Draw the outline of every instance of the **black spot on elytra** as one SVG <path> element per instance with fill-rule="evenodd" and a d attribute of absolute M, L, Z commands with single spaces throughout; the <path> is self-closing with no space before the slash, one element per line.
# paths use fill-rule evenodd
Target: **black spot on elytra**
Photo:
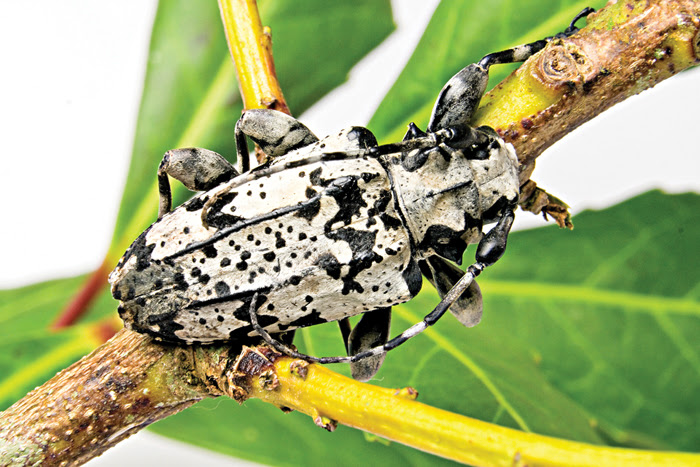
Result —
<path fill-rule="evenodd" d="M 188 289 L 189 285 L 186 281 L 184 275 L 181 273 L 176 273 L 173 275 L 174 285 L 174 289 L 183 291 Z"/>
<path fill-rule="evenodd" d="M 289 327 L 304 327 L 323 323 L 328 321 L 323 319 L 318 311 L 314 309 L 307 315 L 291 322 Z"/>
<path fill-rule="evenodd" d="M 252 254 L 248 251 L 243 251 L 240 256 L 241 260 L 245 261 L 246 260 L 250 259 L 251 255 Z"/>
<path fill-rule="evenodd" d="M 294 275 L 289 278 L 289 282 L 293 285 L 299 285 L 299 284 L 301 281 L 302 277 L 297 275 Z"/>
<path fill-rule="evenodd" d="M 215 284 L 214 288 L 216 295 L 220 297 L 223 296 L 228 295 L 230 292 L 230 287 L 225 282 L 221 281 L 220 281 Z"/>
<path fill-rule="evenodd" d="M 201 271 L 198 267 L 194 267 L 190 272 L 190 275 L 193 277 L 198 277 L 201 275 Z"/>
<path fill-rule="evenodd" d="M 389 215 L 384 212 L 379 215 L 380 219 L 387 230 L 395 230 L 399 228 L 402 224 L 399 219 Z"/>
<path fill-rule="evenodd" d="M 327 274 L 332 278 L 336 280 L 340 278 L 341 269 L 341 265 L 335 256 L 329 253 L 325 253 L 318 258 L 315 263 L 317 265 L 324 269 Z"/>
<path fill-rule="evenodd" d="M 297 217 L 306 218 L 310 223 L 318 213 L 320 209 L 320 200 L 318 199 L 317 192 L 311 188 L 307 187 L 305 194 L 309 201 L 304 202 L 300 203 L 300 207 L 294 215 Z M 318 170 L 320 171 L 320 167 Z"/>
<path fill-rule="evenodd" d="M 378 177 L 380 175 L 377 173 L 373 173 L 363 172 L 361 175 L 362 180 L 366 183 L 368 183 L 372 180 Z"/>
<path fill-rule="evenodd" d="M 209 282 L 210 278 L 210 276 L 206 274 L 202 274 L 199 278 L 199 282 L 203 284 L 207 284 Z"/>
<path fill-rule="evenodd" d="M 178 313 L 178 309 L 162 313 L 148 315 L 144 323 L 147 327 L 139 328 L 139 330 L 171 342 L 179 342 L 182 340 L 176 334 L 177 331 L 184 329 L 184 326 L 174 321 Z M 157 326 L 159 330 L 155 331 L 151 330 L 149 326 Z"/>
<path fill-rule="evenodd" d="M 242 220 L 242 217 L 222 212 L 223 208 L 228 204 L 237 196 L 238 192 L 229 192 L 218 197 L 206 213 L 206 221 L 208 225 L 220 229 L 232 226 Z"/>
<path fill-rule="evenodd" d="M 121 266 L 127 262 L 132 256 L 135 256 L 137 261 L 136 266 L 136 271 L 143 271 L 150 265 L 152 252 L 155 247 L 155 243 L 146 245 L 146 237 L 151 227 L 149 227 L 135 240 L 119 262 L 117 266 Z"/>
<path fill-rule="evenodd" d="M 233 311 L 233 316 L 239 320 L 248 323 L 250 322 L 250 307 L 252 299 L 251 295 L 240 297 L 236 297 L 241 301 L 241 305 L 237 309 Z M 240 339 L 246 337 L 248 333 L 253 331 L 252 326 L 248 325 L 231 331 L 230 336 L 231 339 Z M 258 314 L 257 316 L 259 324 L 263 327 L 266 327 L 279 321 L 278 317 L 270 315 Z M 267 296 L 261 293 L 259 294 L 254 308 L 257 311 L 260 306 L 267 300 Z"/>
<path fill-rule="evenodd" d="M 276 257 L 276 255 L 274 252 L 270 251 L 271 252 L 264 253 L 263 256 L 264 259 L 269 262 L 273 261 Z"/>
<path fill-rule="evenodd" d="M 309 173 L 309 179 L 312 184 L 318 186 L 322 185 L 322 181 L 321 177 L 322 169 L 323 168 L 319 167 L 318 168 Z"/>
<path fill-rule="evenodd" d="M 196 197 L 187 202 L 183 204 L 184 209 L 189 212 L 200 210 L 202 209 L 206 201 L 206 198 Z"/>
<path fill-rule="evenodd" d="M 335 199 L 338 209 L 333 218 L 328 221 L 324 227 L 326 232 L 330 231 L 332 227 L 335 223 L 340 222 L 344 225 L 349 225 L 352 221 L 352 216 L 359 215 L 361 207 L 368 207 L 362 196 L 364 191 L 358 186 L 358 177 L 354 176 L 346 176 L 335 179 L 329 183 L 327 188 L 326 193 Z"/>
<path fill-rule="evenodd" d="M 346 275 L 342 277 L 343 284 L 342 294 L 346 295 L 353 291 L 361 293 L 365 290 L 360 283 L 355 280 L 358 274 L 362 271 L 370 268 L 374 263 L 378 263 L 382 261 L 382 257 L 373 251 L 376 238 L 376 232 L 370 231 L 363 231 L 350 228 L 344 228 L 326 233 L 326 237 L 339 241 L 344 241 L 348 243 L 352 252 L 352 258 L 348 264 L 349 269 Z M 340 265 L 338 265 L 338 276 L 340 273 Z"/>
<path fill-rule="evenodd" d="M 203 254 L 208 258 L 215 258 L 217 255 L 217 251 L 214 245 L 207 245 L 202 248 L 202 250 Z"/>
<path fill-rule="evenodd" d="M 237 263 L 236 264 L 236 268 L 241 271 L 243 271 L 247 269 L 248 268 L 248 264 L 246 261 L 242 261 Z"/>
<path fill-rule="evenodd" d="M 228 258 L 223 258 L 220 263 L 221 268 L 222 267 L 226 267 L 230 265 L 231 264 L 231 260 Z"/>

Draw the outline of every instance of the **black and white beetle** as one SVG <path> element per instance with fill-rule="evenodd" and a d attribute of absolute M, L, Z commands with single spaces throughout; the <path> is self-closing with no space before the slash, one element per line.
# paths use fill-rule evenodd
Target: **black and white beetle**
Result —
<path fill-rule="evenodd" d="M 481 292 L 473 279 L 502 256 L 519 196 L 518 163 L 514 150 L 489 127 L 471 128 L 470 122 L 486 87 L 490 65 L 522 61 L 543 48 L 552 37 L 489 55 L 458 72 L 440 91 L 426 133 L 411 124 L 402 142 L 380 146 L 367 128 L 353 127 L 320 140 L 307 128 L 292 117 L 270 110 L 248 110 L 237 123 L 235 137 L 242 174 L 216 152 L 195 148 L 167 151 L 158 170 L 160 205 L 158 220 L 136 239 L 110 276 L 113 297 L 121 301 L 119 311 L 127 327 L 166 341 L 181 343 L 209 343 L 235 340 L 257 335 L 287 355 L 323 363 L 350 362 L 353 378 L 369 381 L 382 365 L 385 353 L 434 324 L 448 308 L 465 327 L 479 323 L 482 311 Z M 349 357 L 318 357 L 303 356 L 270 335 L 329 321 L 339 321 Z M 443 298 L 436 308 L 421 321 L 389 341 L 390 307 L 409 300 L 420 291 L 424 274 Z M 168 175 L 182 182 L 191 191 L 204 191 L 172 212 Z M 250 170 L 246 136 L 257 143 L 270 160 Z M 463 271 L 457 267 L 468 244 L 478 242 L 476 262 Z M 594 10 L 585 8 L 558 37 L 574 34 L 576 22 Z M 348 317 L 365 313 L 351 331 Z M 481 227 L 494 221 L 496 225 L 484 235 Z"/>

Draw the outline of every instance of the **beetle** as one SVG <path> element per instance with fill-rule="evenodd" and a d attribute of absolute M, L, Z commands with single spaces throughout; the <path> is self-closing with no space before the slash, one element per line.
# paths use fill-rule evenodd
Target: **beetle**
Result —
<path fill-rule="evenodd" d="M 247 110 L 236 124 L 235 139 L 240 171 L 212 150 L 189 148 L 167 151 L 157 171 L 160 200 L 158 219 L 132 243 L 109 278 L 125 327 L 171 342 L 192 344 L 234 341 L 256 336 L 288 355 L 322 363 L 350 362 L 353 377 L 366 382 L 376 374 L 387 352 L 435 323 L 449 309 L 465 327 L 480 322 L 483 299 L 475 278 L 503 255 L 519 197 L 518 163 L 515 151 L 490 127 L 471 128 L 470 122 L 487 85 L 490 65 L 523 61 L 554 39 L 576 33 L 575 22 L 594 11 L 588 7 L 576 16 L 564 33 L 486 56 L 455 74 L 440 91 L 425 133 L 412 123 L 401 142 L 381 145 L 367 128 L 351 127 L 321 140 L 299 121 L 283 113 L 265 109 Z M 298 353 L 288 345 L 295 329 L 331 321 L 339 321 L 348 356 L 319 358 Z M 436 287 L 442 302 L 420 322 L 390 340 L 391 307 L 414 298 L 421 288 L 423 275 Z M 190 190 L 202 192 L 172 211 L 168 176 L 180 181 Z M 256 142 L 269 159 L 251 169 L 246 139 Z M 468 244 L 477 243 L 476 261 L 464 271 L 457 267 Z M 363 314 L 353 329 L 348 317 Z M 496 223 L 485 235 L 483 226 Z"/>

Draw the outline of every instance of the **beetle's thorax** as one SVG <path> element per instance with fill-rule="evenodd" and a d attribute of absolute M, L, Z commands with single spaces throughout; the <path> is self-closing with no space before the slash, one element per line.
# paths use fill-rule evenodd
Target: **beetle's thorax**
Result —
<path fill-rule="evenodd" d="M 465 152 L 444 146 L 425 150 L 415 150 L 408 154 L 390 156 L 388 166 L 404 221 L 411 233 L 413 242 L 421 255 L 425 257 L 437 254 L 453 261 L 460 261 L 467 244 L 478 242 L 481 237 L 482 225 L 493 222 L 504 209 L 517 203 L 519 189 L 516 157 L 512 146 L 497 138 L 489 151 L 489 159 L 476 160 L 465 157 Z"/>

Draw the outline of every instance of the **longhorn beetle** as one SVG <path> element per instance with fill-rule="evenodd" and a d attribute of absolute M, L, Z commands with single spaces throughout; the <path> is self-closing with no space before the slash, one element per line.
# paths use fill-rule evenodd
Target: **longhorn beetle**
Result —
<path fill-rule="evenodd" d="M 518 163 L 514 149 L 488 127 L 471 128 L 470 123 L 485 90 L 490 65 L 524 61 L 554 38 L 569 36 L 578 30 L 574 23 L 594 11 L 586 7 L 560 35 L 488 55 L 458 72 L 439 92 L 426 133 L 411 123 L 402 142 L 380 145 L 368 129 L 355 126 L 319 140 L 306 126 L 290 116 L 271 110 L 247 110 L 236 124 L 235 137 L 240 173 L 218 153 L 193 147 L 166 152 L 158 169 L 160 200 L 158 220 L 136 239 L 110 275 L 113 296 L 120 301 L 119 312 L 127 327 L 174 343 L 208 343 L 236 340 L 258 335 L 275 348 L 291 356 L 321 363 L 350 362 L 353 378 L 366 381 L 376 374 L 386 353 L 435 323 L 449 309 L 465 327 L 479 323 L 482 312 L 482 297 L 475 278 L 503 255 L 519 196 Z M 329 321 L 339 321 L 348 356 L 319 358 L 301 354 L 270 335 Z M 435 286 L 442 300 L 423 320 L 389 341 L 390 307 L 414 298 L 421 288 L 423 274 Z M 192 191 L 205 191 L 171 212 L 170 175 Z M 253 140 L 270 157 L 266 162 L 251 169 L 246 138 Z M 457 267 L 469 243 L 477 243 L 476 262 L 463 271 Z M 352 330 L 347 317 L 362 313 L 360 321 Z M 482 226 L 495 222 L 495 226 L 483 235 Z"/>

